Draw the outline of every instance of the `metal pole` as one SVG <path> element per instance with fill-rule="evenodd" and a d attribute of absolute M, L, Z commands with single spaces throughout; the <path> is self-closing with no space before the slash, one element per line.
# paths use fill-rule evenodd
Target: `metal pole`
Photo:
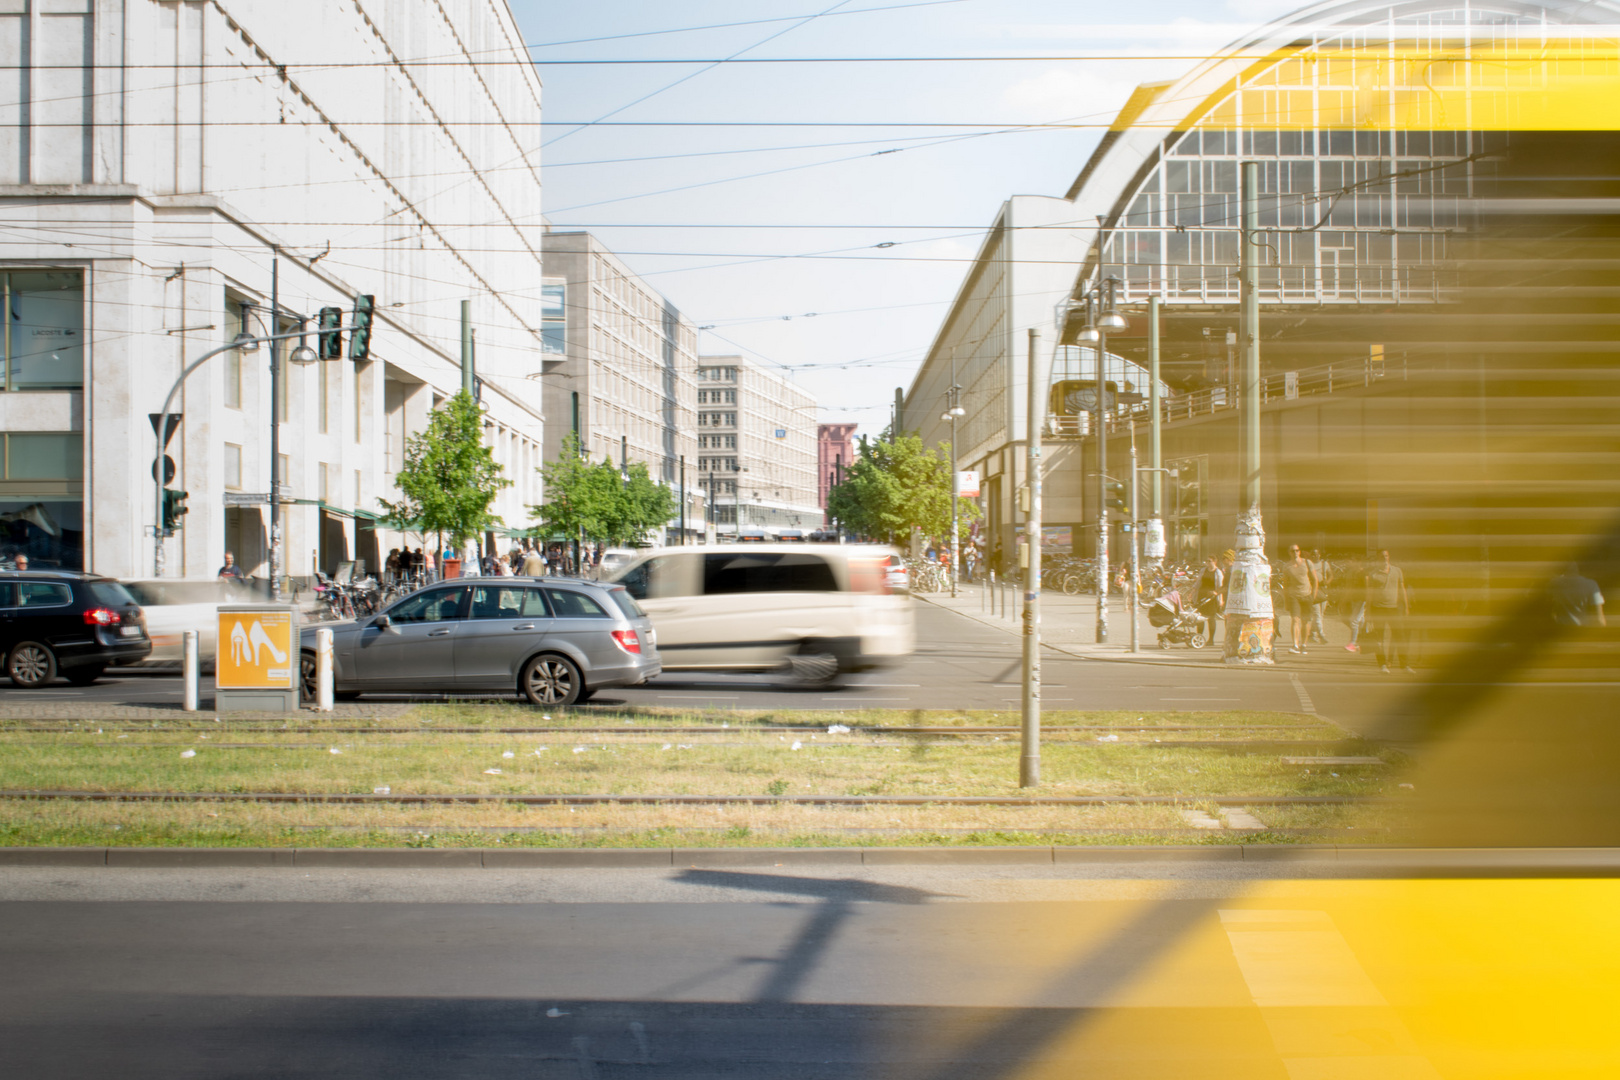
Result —
<path fill-rule="evenodd" d="M 1140 517 L 1137 511 L 1139 494 L 1137 463 L 1137 450 L 1134 437 L 1134 420 L 1131 426 L 1129 497 L 1129 513 L 1132 523 L 1129 539 L 1130 547 L 1130 579 L 1128 604 L 1130 624 L 1130 652 L 1135 653 L 1140 652 L 1139 629 L 1139 601 L 1140 545 L 1138 529 Z"/>
<path fill-rule="evenodd" d="M 269 343 L 271 415 L 270 442 L 270 560 L 271 596 L 274 601 L 281 600 L 282 540 L 279 503 L 279 449 L 280 399 L 279 342 L 273 339 L 279 330 L 279 283 L 278 279 L 279 257 L 273 254 L 272 273 L 271 319 L 268 332 L 272 339 Z"/>
<path fill-rule="evenodd" d="M 1026 479 L 1029 490 L 1029 509 L 1026 515 L 1025 537 L 1027 548 L 1027 565 L 1024 585 L 1021 726 L 1020 787 L 1033 787 L 1040 783 L 1040 655 L 1041 523 L 1042 502 L 1041 477 L 1041 431 L 1044 421 L 1044 395 L 1039 362 L 1039 330 L 1032 328 L 1028 332 L 1027 474 Z"/>
<path fill-rule="evenodd" d="M 198 631 L 187 630 L 183 632 L 183 712 L 197 712 L 199 707 L 198 680 L 199 665 L 198 644 Z"/>
<path fill-rule="evenodd" d="M 472 338 L 470 308 L 470 300 L 461 300 L 460 305 L 461 350 L 462 390 L 471 396 L 473 392 L 473 384 L 474 376 L 472 354 Z"/>
<path fill-rule="evenodd" d="M 951 436 L 951 479 L 951 570 L 950 581 L 951 595 L 953 599 L 957 597 L 957 586 L 960 575 L 959 526 L 956 437 L 955 397 L 954 390 L 952 395 Z"/>
<path fill-rule="evenodd" d="M 1162 494 L 1162 484 L 1161 435 L 1160 366 L 1160 302 L 1158 296 L 1149 297 L 1149 320 L 1148 363 L 1150 408 L 1149 451 L 1151 473 L 1151 516 L 1157 520 L 1163 515 Z"/>
<path fill-rule="evenodd" d="M 1097 448 L 1097 537 L 1096 550 L 1097 586 L 1097 606 L 1095 626 L 1095 642 L 1099 644 L 1108 642 L 1107 604 L 1109 588 L 1109 539 L 1107 457 L 1105 410 L 1107 331 L 1098 326 L 1099 339 L 1096 345 L 1095 409 L 1094 413 Z"/>
<path fill-rule="evenodd" d="M 327 712 L 332 711 L 334 699 L 333 679 L 334 675 L 333 632 L 328 627 L 316 630 L 316 667 L 317 699 L 314 704 L 318 711 Z"/>
<path fill-rule="evenodd" d="M 679 546 L 687 546 L 687 520 L 688 516 L 686 476 L 684 455 L 680 455 L 679 460 L 680 492 L 680 513 Z"/>
<path fill-rule="evenodd" d="M 1238 382 L 1240 449 L 1240 495 L 1235 542 L 1236 559 L 1229 575 L 1225 639 L 1222 657 L 1229 663 L 1272 664 L 1273 616 L 1270 593 L 1270 569 L 1264 557 L 1264 534 L 1261 504 L 1261 416 L 1257 234 L 1259 227 L 1258 162 L 1241 162 L 1241 197 L 1242 201 L 1240 342 L 1241 360 Z"/>

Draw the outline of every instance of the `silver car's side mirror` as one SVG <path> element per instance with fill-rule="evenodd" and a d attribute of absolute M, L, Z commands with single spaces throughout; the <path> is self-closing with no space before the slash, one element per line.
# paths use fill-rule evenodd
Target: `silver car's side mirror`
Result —
<path fill-rule="evenodd" d="M 391 627 L 392 623 L 390 617 L 386 614 L 378 614 L 372 621 L 371 625 L 380 629 L 386 630 Z"/>

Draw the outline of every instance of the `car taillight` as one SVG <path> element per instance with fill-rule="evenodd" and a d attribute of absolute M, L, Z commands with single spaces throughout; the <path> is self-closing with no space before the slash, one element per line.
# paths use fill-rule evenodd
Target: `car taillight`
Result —
<path fill-rule="evenodd" d="M 641 648 L 637 632 L 633 630 L 613 630 L 612 636 L 619 646 L 628 653 L 637 654 L 641 653 Z"/>
<path fill-rule="evenodd" d="M 118 626 L 122 621 L 122 614 L 105 608 L 98 608 L 84 611 L 83 618 L 85 624 L 95 626 Z"/>

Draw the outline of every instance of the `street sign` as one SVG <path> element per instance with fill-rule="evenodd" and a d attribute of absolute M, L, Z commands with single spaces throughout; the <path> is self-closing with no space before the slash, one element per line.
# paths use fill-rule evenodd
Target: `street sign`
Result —
<path fill-rule="evenodd" d="M 239 507 L 265 505 L 269 503 L 269 495 L 265 493 L 241 492 L 225 492 L 223 498 L 225 507 Z"/>
<path fill-rule="evenodd" d="M 975 498 L 980 496 L 980 477 L 978 472 L 974 470 L 963 470 L 957 472 L 956 495 L 962 498 Z"/>
<path fill-rule="evenodd" d="M 787 430 L 782 428 L 777 428 L 774 433 L 776 439 L 785 439 L 787 434 Z"/>
<path fill-rule="evenodd" d="M 294 619 L 291 609 L 255 605 L 243 607 L 220 607 L 217 617 L 216 687 L 221 690 L 285 690 L 297 688 L 298 652 L 294 639 Z"/>
<path fill-rule="evenodd" d="M 173 481 L 176 471 L 176 465 L 172 456 L 165 454 L 162 459 L 163 474 L 161 484 L 167 484 Z M 158 463 L 154 460 L 151 470 L 155 479 L 157 479 Z"/>

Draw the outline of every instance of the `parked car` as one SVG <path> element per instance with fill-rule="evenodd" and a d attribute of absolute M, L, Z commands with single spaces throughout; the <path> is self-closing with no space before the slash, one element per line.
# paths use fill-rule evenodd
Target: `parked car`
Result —
<path fill-rule="evenodd" d="M 840 673 L 886 666 L 911 653 L 914 643 L 912 600 L 890 588 L 885 577 L 893 552 L 883 547 L 852 545 L 816 548 L 797 543 L 662 549 L 646 554 L 614 576 L 653 618 L 666 671 L 762 672 L 786 670 L 803 680 L 823 681 Z"/>
<path fill-rule="evenodd" d="M 115 580 L 84 573 L 57 571 L 13 571 L 0 574 L 0 647 L 5 659 L 5 671 L 16 687 L 41 688 L 59 675 L 76 685 L 88 685 L 100 677 L 108 666 L 133 663 L 149 655 L 152 647 L 144 625 L 141 608 L 125 588 Z"/>
<path fill-rule="evenodd" d="M 178 661 L 182 659 L 182 634 L 187 630 L 198 631 L 199 664 L 207 669 L 213 665 L 217 651 L 218 608 L 223 605 L 270 602 L 268 582 L 222 578 L 167 578 L 124 582 L 125 587 L 141 606 L 145 616 L 145 624 L 152 643 L 151 661 Z"/>
<path fill-rule="evenodd" d="M 885 563 L 885 585 L 891 592 L 909 592 L 909 570 L 900 554 L 892 552 L 888 556 Z"/>
<path fill-rule="evenodd" d="M 563 706 L 586 700 L 600 689 L 641 684 L 661 672 L 653 625 L 625 588 L 601 583 L 557 578 L 494 577 L 454 579 L 413 592 L 378 614 L 349 622 L 303 627 L 301 634 L 301 673 L 306 700 L 316 695 L 316 631 L 334 631 L 334 693 L 349 698 L 368 692 L 516 692 L 537 706 Z"/>

